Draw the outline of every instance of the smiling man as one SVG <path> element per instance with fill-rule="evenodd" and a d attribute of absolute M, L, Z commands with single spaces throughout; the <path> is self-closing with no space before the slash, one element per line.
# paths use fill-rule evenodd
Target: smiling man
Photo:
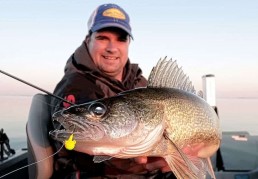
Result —
<path fill-rule="evenodd" d="M 89 101 L 116 95 L 121 92 L 139 87 L 145 87 L 148 81 L 142 76 L 142 72 L 137 64 L 131 64 L 128 55 L 130 42 L 133 37 L 131 29 L 129 16 L 120 6 L 113 4 L 105 4 L 98 7 L 91 15 L 88 22 L 88 34 L 82 44 L 71 56 L 68 60 L 65 69 L 65 75 L 57 85 L 54 91 L 55 94 L 68 100 L 76 104 L 80 104 Z M 155 174 L 170 171 L 164 159 L 140 157 L 132 159 L 113 159 L 97 164 L 93 162 L 93 157 L 86 154 L 73 151 L 68 151 L 64 149 L 59 152 L 54 164 L 55 168 L 53 178 L 80 178 L 112 176 L 131 175 L 129 177 L 140 178 Z M 58 110 L 69 107 L 69 103 L 64 103 L 52 98 L 52 114 Z M 53 145 L 57 151 L 63 144 L 56 142 Z M 53 123 L 53 128 L 61 128 L 58 124 Z"/>
<path fill-rule="evenodd" d="M 86 39 L 86 43 L 91 57 L 98 70 L 109 76 L 111 78 L 113 78 L 121 82 L 123 81 L 123 74 L 124 68 L 126 64 L 128 61 L 128 52 L 129 48 L 130 38 L 126 32 L 118 28 L 114 27 L 107 27 L 93 33 L 89 36 Z"/>

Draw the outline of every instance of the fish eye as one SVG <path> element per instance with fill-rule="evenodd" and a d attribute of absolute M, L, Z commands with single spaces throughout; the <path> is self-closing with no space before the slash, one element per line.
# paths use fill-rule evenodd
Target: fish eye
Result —
<path fill-rule="evenodd" d="M 88 108 L 88 109 L 92 115 L 96 116 L 97 117 L 102 117 L 106 112 L 106 106 L 104 104 L 100 103 L 95 103 L 91 104 Z"/>

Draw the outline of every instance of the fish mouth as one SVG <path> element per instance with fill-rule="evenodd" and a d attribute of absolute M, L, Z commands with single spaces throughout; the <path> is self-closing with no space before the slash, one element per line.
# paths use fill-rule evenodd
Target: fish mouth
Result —
<path fill-rule="evenodd" d="M 97 141 L 103 138 L 105 134 L 105 130 L 104 126 L 100 123 L 94 122 L 87 120 L 87 118 L 79 116 L 75 114 L 69 113 L 63 113 L 64 109 L 53 114 L 52 118 L 54 123 L 57 122 L 61 125 L 60 126 L 59 128 L 49 132 L 49 135 L 54 139 L 59 141 L 63 141 L 68 139 L 71 134 L 74 134 L 74 139 L 79 140 L 91 140 Z"/>

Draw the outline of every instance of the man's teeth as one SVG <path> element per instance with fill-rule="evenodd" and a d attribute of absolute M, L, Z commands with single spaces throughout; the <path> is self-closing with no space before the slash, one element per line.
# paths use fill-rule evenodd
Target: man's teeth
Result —
<path fill-rule="evenodd" d="M 111 60 L 116 60 L 118 58 L 116 57 L 106 57 L 106 56 L 103 58 Z"/>

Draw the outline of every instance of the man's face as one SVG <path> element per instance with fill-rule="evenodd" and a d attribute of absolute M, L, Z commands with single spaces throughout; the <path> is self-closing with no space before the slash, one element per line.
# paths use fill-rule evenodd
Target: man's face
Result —
<path fill-rule="evenodd" d="M 92 35 L 86 39 L 87 44 L 88 46 L 89 52 L 93 60 L 93 61 L 99 70 L 111 77 L 121 81 L 122 79 L 123 69 L 128 59 L 128 55 L 130 39 L 129 35 L 125 32 L 124 31 L 117 28 L 106 28 L 99 31 L 92 33 Z"/>

